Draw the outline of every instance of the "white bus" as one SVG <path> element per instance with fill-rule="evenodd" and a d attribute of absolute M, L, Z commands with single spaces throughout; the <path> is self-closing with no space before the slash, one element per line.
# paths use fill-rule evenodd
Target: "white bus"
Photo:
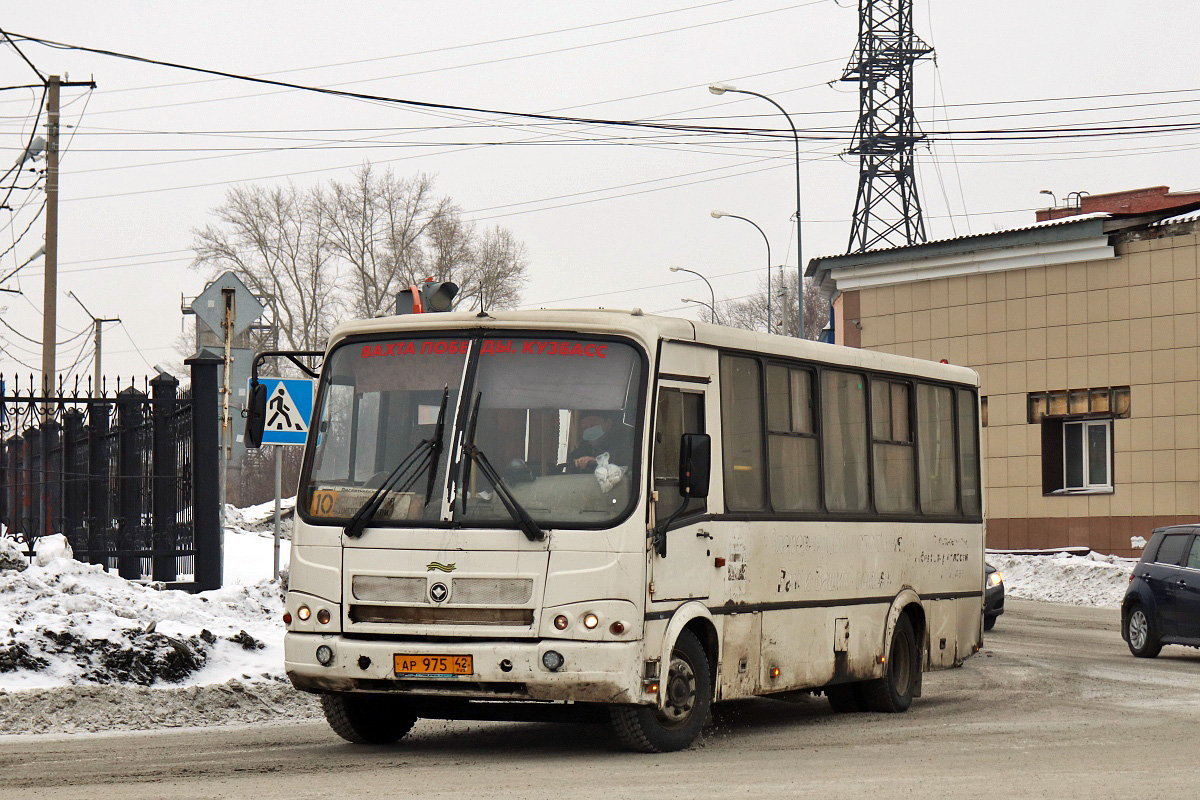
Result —
<path fill-rule="evenodd" d="M 418 718 L 510 718 L 532 709 L 607 713 L 623 745 L 652 753 L 682 749 L 695 739 L 715 701 L 806 690 L 824 693 L 836 710 L 904 711 L 921 691 L 921 672 L 958 665 L 980 647 L 984 572 L 977 374 L 966 368 L 662 317 L 632 310 L 416 314 L 349 323 L 334 331 L 324 363 L 299 488 L 286 607 L 286 671 L 296 688 L 319 694 L 332 729 L 352 743 L 391 743 L 407 734 Z"/>

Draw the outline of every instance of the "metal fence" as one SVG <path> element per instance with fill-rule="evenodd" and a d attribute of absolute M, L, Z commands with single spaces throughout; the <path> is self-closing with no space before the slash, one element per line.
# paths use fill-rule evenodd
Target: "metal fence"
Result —
<path fill-rule="evenodd" d="M 187 362 L 193 371 L 190 396 L 180 397 L 178 380 L 166 375 L 109 392 L 59 386 L 55 392 L 38 391 L 31 377 L 26 386 L 0 381 L 0 526 L 31 555 L 37 537 L 64 533 L 77 559 L 99 565 L 128 579 L 159 581 L 178 588 L 205 590 L 220 587 L 221 541 L 218 526 L 216 435 L 216 358 L 204 352 Z"/>

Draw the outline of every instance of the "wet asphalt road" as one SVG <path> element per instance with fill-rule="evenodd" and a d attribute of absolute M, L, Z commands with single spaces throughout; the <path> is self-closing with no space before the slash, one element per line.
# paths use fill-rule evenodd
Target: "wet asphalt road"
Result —
<path fill-rule="evenodd" d="M 1133 659 L 1119 635 L 1117 611 L 1012 601 L 982 650 L 961 669 L 925 675 L 924 694 L 906 714 L 833 715 L 822 697 L 796 701 L 754 700 L 720 706 L 698 744 L 686 752 L 655 756 L 623 753 L 603 726 L 421 721 L 409 738 L 392 747 L 359 748 L 343 743 L 324 724 L 304 723 L 127 734 L 0 737 L 0 798 L 28 797 L 135 800 L 139 798 L 410 798 L 670 798 L 877 797 L 1080 798 L 1193 796 L 1200 779 L 1200 651 L 1170 646 L 1155 660 Z"/>

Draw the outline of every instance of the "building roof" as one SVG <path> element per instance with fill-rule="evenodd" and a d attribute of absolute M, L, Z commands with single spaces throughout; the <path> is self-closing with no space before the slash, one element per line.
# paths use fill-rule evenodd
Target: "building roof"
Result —
<path fill-rule="evenodd" d="M 1113 217 L 1107 213 L 1096 213 L 1036 223 L 1020 227 L 931 241 L 919 244 L 899 246 L 843 255 L 818 257 L 810 260 L 804 274 L 812 278 L 818 271 L 858 267 L 891 262 L 948 256 L 977 250 L 1073 239 L 1098 235 L 1103 232 L 1104 222 Z"/>

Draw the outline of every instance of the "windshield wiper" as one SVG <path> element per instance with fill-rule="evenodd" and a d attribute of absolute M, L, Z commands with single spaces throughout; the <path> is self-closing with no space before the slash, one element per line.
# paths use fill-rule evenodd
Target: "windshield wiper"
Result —
<path fill-rule="evenodd" d="M 466 495 L 469 484 L 469 467 L 472 462 L 478 464 L 480 471 L 492 485 L 504 506 L 518 527 L 530 541 L 543 541 L 546 535 L 512 493 L 507 484 L 491 464 L 484 453 L 474 443 L 474 434 L 482 392 L 476 394 L 470 421 L 467 427 L 468 434 L 462 446 L 462 453 L 465 458 L 462 464 L 463 479 L 461 488 L 464 513 L 466 505 Z"/>
<path fill-rule="evenodd" d="M 403 459 L 351 518 L 344 530 L 346 537 L 361 538 L 368 521 L 374 518 L 388 495 L 412 469 L 417 464 L 417 470 L 399 487 L 398 492 L 407 492 L 422 474 L 428 471 L 428 481 L 426 489 L 425 506 L 430 502 L 436 477 L 438 458 L 442 450 L 445 416 L 449 394 L 448 385 L 444 390 L 433 437 L 420 441 Z"/>

